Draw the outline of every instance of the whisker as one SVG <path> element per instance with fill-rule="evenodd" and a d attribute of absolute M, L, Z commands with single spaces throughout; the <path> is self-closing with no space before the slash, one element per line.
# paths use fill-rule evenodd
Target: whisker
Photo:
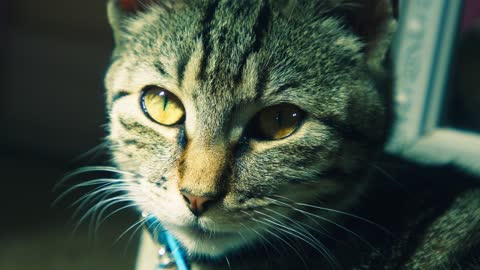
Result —
<path fill-rule="evenodd" d="M 123 210 L 137 206 L 137 204 L 136 203 L 133 203 L 126 205 L 119 208 L 113 211 L 105 217 L 102 220 L 101 217 L 107 208 L 104 208 L 99 214 L 97 218 L 96 225 L 97 223 L 95 230 L 98 230 L 99 226 L 100 226 L 105 222 L 111 217 L 119 212 Z M 131 199 L 128 200 L 131 201 Z"/>
<path fill-rule="evenodd" d="M 231 267 L 230 262 L 227 256 L 224 256 L 224 258 L 227 264 L 229 270 L 230 269 L 231 270 Z"/>
<path fill-rule="evenodd" d="M 102 219 L 103 214 L 110 208 L 113 207 L 118 204 L 126 202 L 131 202 L 131 199 L 127 197 L 128 198 L 115 198 L 118 200 L 114 200 L 103 206 L 99 206 L 98 209 L 94 210 L 92 215 L 91 216 L 90 225 L 89 227 L 91 231 L 97 232 L 99 228 L 108 218 L 121 211 L 135 206 L 137 205 L 133 203 L 125 205 L 118 208 Z"/>
<path fill-rule="evenodd" d="M 272 224 L 278 226 L 278 229 L 286 233 L 303 241 L 312 247 L 325 257 L 329 263 L 332 268 L 338 268 L 333 265 L 337 265 L 336 260 L 332 257 L 330 253 L 323 244 L 319 241 L 312 235 L 302 227 L 298 228 L 299 230 L 294 229 L 281 224 L 279 220 L 272 217 L 266 214 L 259 212 L 259 214 L 263 214 L 270 218 L 263 218 L 263 220 Z M 274 219 L 275 221 L 271 220 Z"/>
<path fill-rule="evenodd" d="M 309 269 L 309 268 L 305 260 L 301 254 L 289 243 L 281 237 L 272 232 L 268 229 L 265 229 L 265 231 L 281 241 L 293 250 L 294 252 L 299 258 L 302 262 L 305 268 L 305 269 Z"/>
<path fill-rule="evenodd" d="M 392 182 L 399 186 L 402 189 L 406 192 L 408 192 L 406 186 L 399 181 L 392 175 L 378 165 L 374 164 L 373 164 L 370 166 L 379 172 Z"/>
<path fill-rule="evenodd" d="M 284 239 L 276 234 L 270 231 L 269 229 L 265 228 L 264 227 L 264 231 L 265 231 L 281 241 L 293 250 L 294 252 L 300 259 L 304 265 L 305 267 L 305 269 L 310 269 L 309 268 L 306 262 L 303 257 L 297 250 L 294 246 Z M 261 223 L 269 227 L 278 231 L 278 228 L 275 227 L 270 224 L 263 222 L 257 219 L 247 212 L 245 211 L 241 211 L 244 213 L 248 215 L 252 220 L 256 222 Z"/>
<path fill-rule="evenodd" d="M 317 218 L 326 222 L 332 224 L 341 229 L 353 235 L 358 239 L 365 244 L 370 248 L 374 250 L 376 250 L 377 249 L 366 240 L 356 233 L 342 225 L 322 216 L 311 213 L 297 208 L 291 205 L 284 202 L 280 202 L 282 203 L 293 210 L 301 213 L 307 216 L 311 216 Z"/>
<path fill-rule="evenodd" d="M 109 166 L 87 166 L 75 170 L 71 172 L 66 175 L 55 185 L 53 189 L 54 191 L 56 190 L 68 180 L 75 176 L 86 173 L 100 172 L 109 173 L 116 173 L 122 175 L 126 175 L 136 177 L 140 177 L 137 174 L 117 169 L 117 168 Z"/>
<path fill-rule="evenodd" d="M 138 233 L 145 223 L 146 221 L 146 219 L 143 219 L 142 223 L 137 226 L 130 236 L 127 242 L 127 248 L 131 243 L 131 242 L 136 234 Z"/>
<path fill-rule="evenodd" d="M 336 267 L 333 268 L 338 268 L 338 263 L 326 246 L 313 235 L 304 228 L 304 226 L 321 234 L 331 239 L 336 241 L 337 240 L 331 237 L 331 236 L 327 234 L 327 235 L 323 232 L 307 224 L 296 221 L 289 217 L 269 208 L 266 208 L 266 210 L 278 215 L 286 219 L 294 224 L 295 224 L 295 226 L 303 231 L 317 243 L 325 253 L 324 255 L 328 257 L 327 259 Z M 269 216 L 279 222 L 281 222 L 279 220 L 274 218 L 274 217 Z"/>
<path fill-rule="evenodd" d="M 298 225 L 299 226 L 304 226 L 332 240 L 337 241 L 339 241 L 338 240 L 334 238 L 324 229 L 320 226 L 323 230 L 319 230 L 319 229 L 302 222 L 301 224 L 297 221 L 293 220 L 293 219 L 274 210 L 269 208 L 265 208 L 266 210 L 274 213 L 286 219 L 287 219 L 293 223 Z M 309 216 L 305 216 L 308 218 L 314 221 L 317 225 L 321 225 L 320 223 L 311 217 Z"/>
<path fill-rule="evenodd" d="M 96 179 L 80 183 L 73 186 L 69 188 L 65 191 L 63 192 L 53 201 L 52 206 L 56 205 L 59 202 L 72 192 L 77 189 L 83 188 L 86 187 L 95 186 L 100 184 L 111 185 L 109 184 L 122 183 L 130 180 L 128 179 L 119 179 L 99 178 L 101 179 Z"/>
<path fill-rule="evenodd" d="M 145 216 L 147 217 L 142 217 L 141 219 L 130 226 L 123 232 L 118 236 L 114 242 L 115 244 L 119 242 L 128 232 L 137 226 L 140 228 L 141 228 L 149 218 L 152 218 L 149 216 Z M 136 228 L 134 232 L 138 230 L 138 228 Z"/>
<path fill-rule="evenodd" d="M 110 143 L 109 141 L 105 141 L 95 146 L 88 150 L 84 153 L 80 155 L 73 159 L 73 161 L 77 162 L 83 159 L 88 156 L 93 154 L 93 157 L 91 158 L 95 158 L 100 151 L 106 149 Z"/>
<path fill-rule="evenodd" d="M 328 208 L 311 205 L 302 203 L 295 203 L 298 205 L 327 211 L 336 213 L 355 218 L 359 220 L 363 221 L 374 226 L 383 231 L 387 233 L 390 233 L 389 230 L 382 226 L 374 222 L 364 218 L 360 217 L 356 215 L 351 214 L 337 210 L 332 209 Z"/>
<path fill-rule="evenodd" d="M 282 224 L 282 221 L 265 213 L 255 210 L 253 211 L 268 218 L 270 218 L 277 222 L 273 222 L 278 226 L 285 228 L 285 229 L 295 231 L 295 230 Z M 312 240 L 316 240 L 313 235 L 312 235 L 307 231 L 300 225 L 296 222 L 294 222 L 295 227 L 303 231 L 308 234 L 309 237 L 312 237 Z"/>
<path fill-rule="evenodd" d="M 110 207 L 118 203 L 126 201 L 126 199 L 119 196 L 120 197 L 116 197 L 105 200 L 98 203 L 91 208 L 80 218 L 75 227 L 75 232 L 81 224 L 85 221 L 85 219 L 92 215 L 93 216 L 96 211 L 101 207 Z"/>
<path fill-rule="evenodd" d="M 308 215 L 318 218 L 336 226 L 339 228 L 343 229 L 343 230 L 352 234 L 353 235 L 369 247 L 374 250 L 376 250 L 377 249 L 366 240 L 356 233 L 342 225 L 335 222 L 331 220 L 321 216 L 311 213 L 295 208 L 292 210 Z"/>
<path fill-rule="evenodd" d="M 266 199 L 270 200 L 270 201 L 279 206 L 281 206 L 289 208 L 296 208 L 290 204 L 287 203 L 282 201 L 271 198 L 266 197 Z M 319 229 L 323 230 L 325 232 L 322 234 L 332 239 L 333 240 L 337 241 L 337 239 L 331 237 L 329 231 L 324 228 L 321 226 L 319 226 Z M 321 225 L 321 223 L 317 220 L 310 216 L 306 215 L 303 215 L 313 222 L 318 225 Z"/>
<path fill-rule="evenodd" d="M 292 202 L 293 204 L 306 207 L 322 210 L 339 214 L 351 217 L 362 221 L 374 226 L 383 231 L 387 233 L 390 233 L 390 231 L 384 227 L 372 221 L 362 217 L 349 213 L 338 210 L 333 209 L 314 205 L 303 203 L 295 202 L 290 199 L 290 198 L 282 196 L 277 195 L 273 195 L 280 198 L 286 199 Z"/>
<path fill-rule="evenodd" d="M 69 206 L 72 207 L 78 205 L 77 210 L 74 212 L 76 213 L 81 210 L 87 205 L 92 202 L 96 200 L 99 201 L 105 199 L 106 197 L 111 196 L 116 193 L 124 193 L 125 191 L 117 186 L 113 187 L 110 185 L 105 185 L 91 191 L 75 201 Z M 100 194 L 104 194 L 101 197 Z"/>
<path fill-rule="evenodd" d="M 260 242 L 262 245 L 267 255 L 268 253 L 268 249 L 266 245 L 264 244 L 266 243 L 268 244 L 273 248 L 280 254 L 280 253 L 274 244 L 266 238 L 260 233 L 256 230 L 252 228 L 249 228 L 243 224 L 240 223 L 244 228 L 255 233 L 259 236 L 261 240 Z"/>
<path fill-rule="evenodd" d="M 102 195 L 85 197 L 82 201 L 78 201 L 75 203 L 80 203 L 77 207 L 72 216 L 72 218 L 76 218 L 89 204 L 93 205 L 99 202 L 100 202 L 116 193 L 120 193 L 122 191 L 116 190 L 105 190 Z"/>

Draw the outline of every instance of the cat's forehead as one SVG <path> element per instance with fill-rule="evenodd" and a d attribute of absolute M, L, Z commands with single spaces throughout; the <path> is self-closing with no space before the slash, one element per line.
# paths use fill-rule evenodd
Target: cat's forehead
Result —
<path fill-rule="evenodd" d="M 332 18 L 323 18 L 315 16 L 306 11 L 304 18 L 285 17 L 271 6 L 268 1 L 218 1 L 194 5 L 169 14 L 152 12 L 133 22 L 131 28 L 141 29 L 131 32 L 131 56 L 141 61 L 148 61 L 162 72 L 176 79 L 179 86 L 198 84 L 192 91 L 202 91 L 206 94 L 226 95 L 241 91 L 240 97 L 256 95 L 267 88 L 265 84 L 270 81 L 274 86 L 283 86 L 286 82 L 300 77 L 304 80 L 326 77 L 329 72 L 341 72 L 348 65 L 353 65 L 358 56 L 362 45 L 340 25 L 339 21 Z M 252 80 L 257 82 L 252 90 Z M 138 27 L 139 21 L 143 22 L 142 27 Z"/>

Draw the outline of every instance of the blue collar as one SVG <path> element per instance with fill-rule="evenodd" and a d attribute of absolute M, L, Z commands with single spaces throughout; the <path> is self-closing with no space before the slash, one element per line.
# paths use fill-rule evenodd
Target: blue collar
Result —
<path fill-rule="evenodd" d="M 159 264 L 155 270 L 164 269 L 170 268 L 174 263 L 178 270 L 189 270 L 188 264 L 185 257 L 185 253 L 183 249 L 175 238 L 166 230 L 162 227 L 158 219 L 153 215 L 145 213 L 141 215 L 145 218 L 145 224 L 147 229 L 156 243 L 159 245 L 159 249 L 158 253 L 159 257 Z"/>

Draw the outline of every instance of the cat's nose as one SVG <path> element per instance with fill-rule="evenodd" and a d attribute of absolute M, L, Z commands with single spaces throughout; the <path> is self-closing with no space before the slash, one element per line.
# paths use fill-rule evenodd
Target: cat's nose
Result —
<path fill-rule="evenodd" d="M 199 216 L 206 211 L 209 206 L 214 202 L 214 198 L 209 197 L 195 196 L 187 192 L 183 191 L 181 193 L 188 207 L 193 214 L 198 217 Z"/>

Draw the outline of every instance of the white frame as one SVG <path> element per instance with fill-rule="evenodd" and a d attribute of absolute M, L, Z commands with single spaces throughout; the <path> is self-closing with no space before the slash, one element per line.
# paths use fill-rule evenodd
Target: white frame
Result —
<path fill-rule="evenodd" d="M 480 134 L 456 129 L 439 126 L 440 113 L 444 104 L 443 100 L 449 81 L 449 70 L 453 51 L 457 38 L 458 27 L 461 20 L 463 0 L 402 0 L 400 4 L 400 16 L 398 29 L 393 48 L 394 65 L 395 75 L 394 94 L 395 122 L 390 140 L 386 146 L 386 151 L 420 163 L 439 165 L 452 164 L 480 176 Z"/>

